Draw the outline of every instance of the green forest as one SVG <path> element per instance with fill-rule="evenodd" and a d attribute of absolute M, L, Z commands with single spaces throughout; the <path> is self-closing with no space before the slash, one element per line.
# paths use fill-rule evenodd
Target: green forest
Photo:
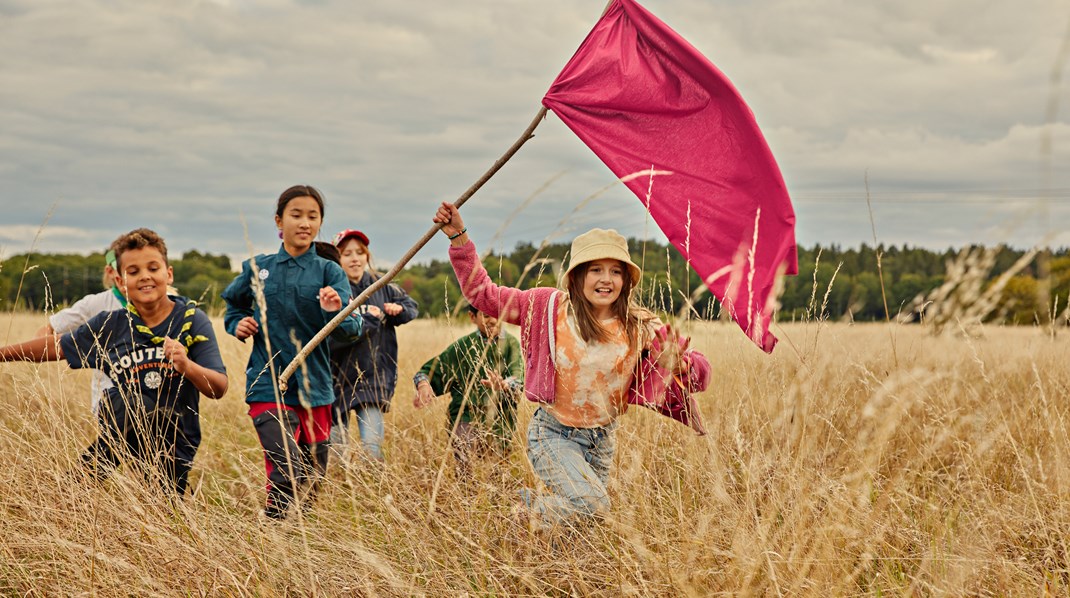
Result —
<path fill-rule="evenodd" d="M 909 246 L 843 248 L 838 245 L 799 247 L 799 275 L 785 278 L 778 317 L 782 321 L 822 318 L 870 321 L 885 320 L 885 297 L 890 318 L 909 319 L 917 297 L 924 297 L 945 283 L 955 261 L 984 251 L 990 260 L 973 266 L 974 274 L 983 277 L 982 285 L 989 285 L 1008 272 L 1012 274 L 1000 289 L 998 306 L 987 318 L 1028 325 L 1043 320 L 1045 314 L 1065 311 L 1070 293 L 1070 248 L 1055 250 L 1046 261 L 1049 276 L 1040 277 L 1038 262 L 1022 250 L 1004 247 L 950 249 L 940 252 Z M 0 262 L 0 309 L 57 310 L 84 296 L 102 290 L 103 254 L 34 254 L 14 255 Z M 666 244 L 630 239 L 631 253 L 644 270 L 640 301 L 656 310 L 677 313 L 690 308 L 693 317 L 720 318 L 718 302 L 703 291 L 698 276 L 687 267 L 681 255 Z M 510 253 L 486 255 L 483 263 L 499 283 L 527 288 L 537 285 L 556 285 L 561 262 L 569 247 L 567 243 L 539 246 L 521 242 Z M 234 277 L 228 256 L 203 253 L 193 250 L 171 259 L 178 292 L 201 302 L 211 312 L 223 309 L 219 294 Z M 434 317 L 457 307 L 459 291 L 448 261 L 434 260 L 428 263 L 409 264 L 394 281 L 419 302 L 422 315 Z M 1050 281 L 1047 305 L 1042 304 L 1040 287 L 1045 279 Z"/>

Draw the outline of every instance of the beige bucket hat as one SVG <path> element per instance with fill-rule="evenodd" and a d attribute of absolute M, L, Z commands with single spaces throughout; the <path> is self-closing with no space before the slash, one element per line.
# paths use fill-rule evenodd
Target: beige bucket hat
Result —
<path fill-rule="evenodd" d="M 631 277 L 631 287 L 636 286 L 640 281 L 642 274 L 641 270 L 630 258 L 626 239 L 615 230 L 595 228 L 576 237 L 571 245 L 569 266 L 564 274 L 563 279 L 575 268 L 584 263 L 601 259 L 616 259 L 626 264 L 630 271 Z"/>

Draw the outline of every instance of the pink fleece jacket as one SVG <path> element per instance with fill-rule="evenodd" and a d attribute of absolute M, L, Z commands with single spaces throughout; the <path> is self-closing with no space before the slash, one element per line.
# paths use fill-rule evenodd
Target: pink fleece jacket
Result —
<path fill-rule="evenodd" d="M 554 288 L 542 287 L 524 290 L 494 284 L 479 259 L 474 243 L 470 241 L 462 246 L 451 246 L 449 252 L 451 262 L 465 298 L 480 311 L 520 327 L 522 348 L 525 358 L 525 394 L 529 400 L 541 403 L 553 403 L 555 396 L 556 371 L 555 367 L 554 314 L 564 293 Z M 706 431 L 692 393 L 704 390 L 709 385 L 710 369 L 707 359 L 698 351 L 688 351 L 685 357 L 690 366 L 686 379 L 674 376 L 656 363 L 651 352 L 646 351 L 631 382 L 628 393 L 628 403 L 647 407 L 691 427 L 698 435 L 704 435 Z"/>

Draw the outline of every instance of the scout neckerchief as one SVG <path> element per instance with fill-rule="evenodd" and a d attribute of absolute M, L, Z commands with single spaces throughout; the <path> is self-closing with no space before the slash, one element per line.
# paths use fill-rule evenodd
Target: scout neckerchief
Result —
<path fill-rule="evenodd" d="M 128 303 L 127 299 L 119 290 L 115 285 L 111 289 L 113 294 L 122 306 L 126 307 Z"/>
<path fill-rule="evenodd" d="M 196 311 L 197 303 L 190 299 L 187 303 L 187 307 L 183 315 L 183 323 L 180 329 L 176 340 L 185 345 L 187 353 L 192 346 L 196 343 L 209 340 L 205 335 L 193 335 L 188 332 L 192 326 L 192 319 Z M 135 324 L 135 329 L 145 335 L 154 344 L 158 345 L 163 343 L 165 338 L 155 335 L 149 327 L 143 324 Z M 133 303 L 127 303 L 126 307 L 128 311 L 140 319 L 140 315 Z"/>

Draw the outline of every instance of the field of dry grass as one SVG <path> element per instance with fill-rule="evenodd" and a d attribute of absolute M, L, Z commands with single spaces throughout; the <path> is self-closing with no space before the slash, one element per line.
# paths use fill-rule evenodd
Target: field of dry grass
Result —
<path fill-rule="evenodd" d="M 58 365 L 0 364 L 0 593 L 7 595 L 607 595 L 1029 595 L 1070 593 L 1070 421 L 1070 342 L 1065 331 L 1054 340 L 1034 328 L 987 328 L 982 338 L 931 337 L 919 326 L 808 323 L 773 328 L 783 341 L 771 357 L 753 348 L 734 325 L 691 324 L 694 345 L 709 355 L 714 371 L 712 387 L 699 398 L 711 434 L 704 437 L 649 412 L 631 411 L 623 418 L 611 488 L 615 506 L 605 523 L 577 531 L 535 536 L 508 517 L 516 487 L 533 482 L 519 439 L 509 467 L 478 470 L 476 483 L 462 484 L 454 478 L 445 431 L 445 398 L 428 410 L 414 411 L 408 379 L 422 361 L 468 330 L 467 325 L 419 321 L 400 329 L 402 382 L 387 420 L 387 466 L 380 470 L 359 461 L 332 463 L 327 488 L 309 514 L 276 525 L 257 522 L 263 490 L 262 456 L 241 399 L 246 347 L 219 332 L 232 383 L 228 397 L 202 403 L 204 439 L 186 499 L 172 506 L 133 475 L 120 474 L 101 484 L 78 476 L 78 454 L 96 433 L 89 410 L 88 375 Z M 29 338 L 42 316 L 7 315 L 0 320 L 0 343 Z M 522 426 L 534 409 L 523 405 Z"/>

